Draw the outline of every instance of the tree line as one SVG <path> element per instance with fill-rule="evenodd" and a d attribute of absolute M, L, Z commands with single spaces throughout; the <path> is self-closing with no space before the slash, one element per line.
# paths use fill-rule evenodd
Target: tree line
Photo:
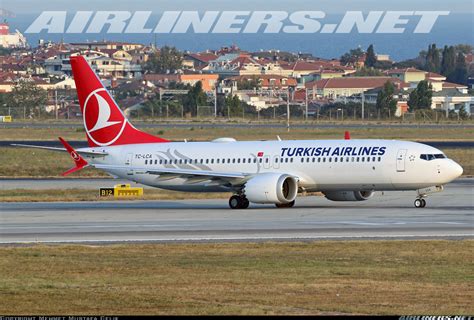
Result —
<path fill-rule="evenodd" d="M 466 85 L 469 72 L 466 62 L 465 55 L 472 52 L 472 47 L 468 45 L 449 46 L 445 45 L 443 49 L 437 48 L 435 44 L 431 44 L 426 52 L 424 51 L 420 52 L 420 56 L 424 58 L 425 62 L 421 69 L 430 72 L 439 73 L 447 78 L 447 81 Z"/>

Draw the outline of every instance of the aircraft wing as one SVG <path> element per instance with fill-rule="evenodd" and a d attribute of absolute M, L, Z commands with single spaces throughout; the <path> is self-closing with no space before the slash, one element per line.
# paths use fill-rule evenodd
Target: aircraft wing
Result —
<path fill-rule="evenodd" d="M 228 184 L 233 185 L 240 185 L 244 183 L 254 175 L 254 174 L 234 172 L 224 172 L 201 170 L 178 169 L 172 168 L 153 169 L 140 167 L 97 164 L 90 164 L 99 169 L 113 169 L 134 171 L 136 173 L 150 174 L 159 176 L 159 180 L 163 181 L 178 178 L 183 178 L 187 179 L 186 183 L 190 184 L 208 181 L 211 183 L 218 185 Z"/>
<path fill-rule="evenodd" d="M 11 146 L 29 148 L 33 148 L 46 150 L 55 151 L 67 152 L 66 148 L 54 147 L 40 146 L 36 145 L 16 144 L 11 144 Z M 105 152 L 91 151 L 87 151 L 75 150 L 78 154 L 86 156 L 105 156 L 109 154 Z"/>

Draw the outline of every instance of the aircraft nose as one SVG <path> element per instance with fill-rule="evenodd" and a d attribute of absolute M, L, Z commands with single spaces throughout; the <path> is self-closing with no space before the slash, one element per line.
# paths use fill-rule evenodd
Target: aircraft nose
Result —
<path fill-rule="evenodd" d="M 463 168 L 457 163 L 453 161 L 452 162 L 450 166 L 450 171 L 453 177 L 453 179 L 457 178 L 461 176 L 463 172 Z"/>

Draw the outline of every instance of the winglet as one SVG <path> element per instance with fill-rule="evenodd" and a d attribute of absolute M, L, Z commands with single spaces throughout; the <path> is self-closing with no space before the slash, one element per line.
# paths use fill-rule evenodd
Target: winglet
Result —
<path fill-rule="evenodd" d="M 350 132 L 349 131 L 345 131 L 344 138 L 346 140 L 350 140 Z"/>
<path fill-rule="evenodd" d="M 76 166 L 61 174 L 64 176 L 68 175 L 72 173 L 82 169 L 87 166 L 88 166 L 88 162 L 81 157 L 70 145 L 70 144 L 60 137 L 59 138 L 60 142 L 61 142 L 74 161 Z"/>

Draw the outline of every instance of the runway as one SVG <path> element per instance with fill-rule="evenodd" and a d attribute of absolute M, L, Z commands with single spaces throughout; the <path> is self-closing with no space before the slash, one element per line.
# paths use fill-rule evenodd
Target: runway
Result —
<path fill-rule="evenodd" d="M 363 202 L 331 202 L 322 197 L 299 197 L 295 208 L 278 209 L 270 205 L 253 205 L 247 210 L 228 210 L 226 199 L 181 201 L 164 201 L 41 203 L 0 203 L 0 243 L 70 242 L 85 243 L 184 241 L 190 242 L 205 241 L 248 241 L 281 240 L 342 239 L 390 239 L 423 238 L 474 238 L 474 179 L 460 179 L 447 186 L 444 192 L 432 195 L 427 200 L 427 208 L 413 208 L 414 192 L 377 193 L 371 200 Z"/>
<path fill-rule="evenodd" d="M 37 190 L 60 189 L 94 189 L 98 190 L 99 188 L 112 187 L 118 184 L 130 184 L 135 187 L 142 187 L 146 189 L 154 189 L 153 187 L 147 186 L 124 179 L 102 178 L 44 178 L 40 179 L 22 178 L 8 178 L 4 179 L 0 179 L 0 190 L 11 190 L 18 189 Z"/>

